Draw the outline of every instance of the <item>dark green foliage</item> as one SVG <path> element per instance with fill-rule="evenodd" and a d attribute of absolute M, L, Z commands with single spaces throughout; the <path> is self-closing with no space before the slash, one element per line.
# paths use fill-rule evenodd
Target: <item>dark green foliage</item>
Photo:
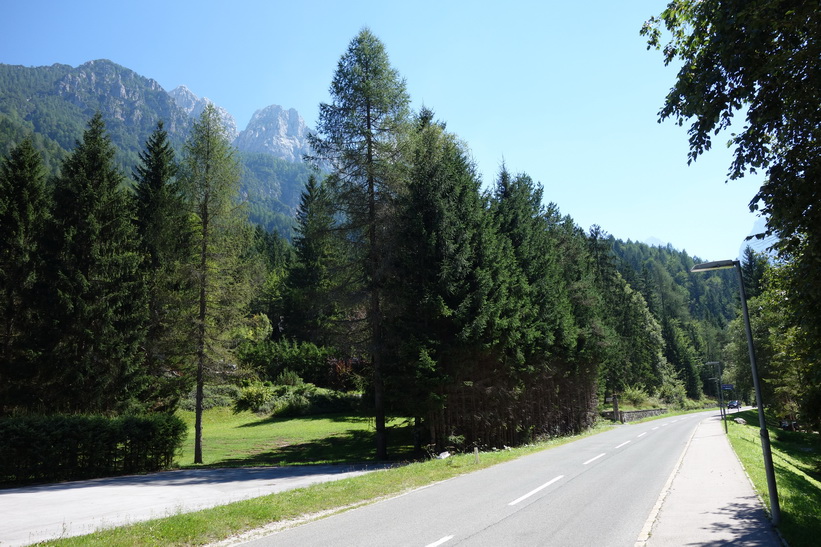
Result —
<path fill-rule="evenodd" d="M 243 153 L 238 157 L 243 166 L 242 179 L 242 187 L 249 203 L 249 219 L 252 223 L 260 225 L 268 232 L 276 232 L 291 241 L 294 233 L 294 214 L 300 202 L 300 194 L 312 173 L 312 168 L 308 164 L 291 162 L 265 154 Z"/>
<path fill-rule="evenodd" d="M 346 265 L 345 241 L 339 237 L 334 212 L 334 206 L 327 185 L 311 176 L 303 192 L 297 216 L 297 234 L 294 240 L 295 261 L 287 276 L 286 314 L 288 319 L 284 327 L 285 334 L 301 340 L 325 344 L 343 343 L 344 334 L 340 333 L 339 325 L 343 322 L 344 294 L 356 294 L 356 286 L 349 281 L 350 265 Z"/>
<path fill-rule="evenodd" d="M 274 231 L 268 231 L 262 225 L 257 224 L 254 229 L 253 242 L 253 249 L 259 256 L 260 260 L 265 268 L 269 271 L 287 269 L 295 259 L 294 248 L 285 237 Z"/>
<path fill-rule="evenodd" d="M 50 412 L 104 412 L 124 410 L 135 404 L 146 379 L 141 368 L 140 346 L 143 340 L 146 312 L 144 283 L 140 274 L 141 254 L 138 249 L 138 240 L 132 221 L 131 199 L 121 190 L 123 176 L 113 164 L 114 149 L 106 134 L 102 117 L 98 114 L 91 119 L 82 141 L 64 163 L 61 176 L 56 182 L 54 215 L 48 229 L 51 236 L 47 265 L 50 277 L 46 288 L 51 322 L 46 329 L 50 342 L 40 361 L 36 397 L 40 409 Z"/>
<path fill-rule="evenodd" d="M 46 227 L 51 211 L 50 194 L 47 189 L 41 158 L 28 138 L 14 148 L 0 166 L 0 402 L 0 416 L 17 408 L 26 408 L 31 402 L 28 387 L 36 378 L 36 361 L 42 349 L 41 338 L 44 322 L 41 292 L 44 282 L 43 243 Z"/>
<path fill-rule="evenodd" d="M 493 232 L 479 193 L 479 182 L 464 152 L 453 137 L 423 114 L 416 140 L 408 191 L 400 203 L 393 271 L 398 272 L 387 285 L 391 311 L 387 329 L 390 334 L 395 364 L 390 371 L 387 382 L 388 393 L 394 404 L 406 412 L 425 418 L 437 444 L 441 445 L 457 424 L 445 415 L 445 410 L 456 403 L 458 387 L 482 374 L 481 363 L 494 362 L 493 354 L 499 352 L 495 323 L 499 313 L 499 304 L 490 298 L 497 280 L 483 261 L 484 255 L 493 252 L 483 247 L 492 244 Z"/>
<path fill-rule="evenodd" d="M 334 365 L 337 352 L 333 349 L 316 345 L 310 342 L 295 342 L 285 339 L 277 341 L 265 340 L 261 342 L 244 344 L 239 351 L 239 358 L 244 365 L 257 372 L 260 377 L 275 382 L 280 374 L 287 370 L 295 373 L 304 380 L 321 387 L 331 387 L 339 389 L 352 389 L 353 375 L 337 369 Z"/>
<path fill-rule="evenodd" d="M 431 433 L 430 442 L 440 449 L 455 436 L 472 445 L 499 446 L 518 443 L 536 436 L 585 428 L 592 416 L 595 368 L 592 360 L 581 366 L 577 345 L 578 337 L 571 298 L 576 280 L 566 282 L 557 257 L 565 236 L 563 226 L 541 206 L 541 194 L 525 174 L 512 180 L 503 170 L 494 198 L 489 202 L 479 194 L 480 183 L 463 148 L 426 109 L 419 114 L 407 190 L 400 200 L 395 231 L 394 276 L 386 286 L 390 313 L 384 326 L 392 344 L 394 365 L 387 369 L 386 384 L 390 402 L 400 413 L 416 415 L 418 427 Z"/>
<path fill-rule="evenodd" d="M 602 321 L 604 337 L 602 351 L 602 368 L 600 373 L 607 393 L 619 393 L 622 389 L 639 386 L 649 390 L 661 389 L 668 363 L 663 352 L 666 346 L 664 335 L 666 331 L 660 327 L 659 319 L 652 314 L 643 295 L 632 288 L 618 270 L 613 238 L 609 237 L 597 226 L 592 226 L 589 236 L 589 245 L 594 267 L 596 281 L 602 296 Z M 635 278 L 635 272 L 625 268 L 625 274 Z M 654 285 L 648 282 L 644 287 L 648 294 L 654 294 L 646 289 Z"/>
<path fill-rule="evenodd" d="M 147 287 L 148 313 L 145 342 L 143 346 L 145 371 L 150 379 L 142 397 L 154 410 L 173 411 L 182 395 L 190 389 L 192 378 L 190 369 L 194 330 L 191 325 L 195 295 L 186 267 L 194 253 L 192 229 L 180 184 L 176 178 L 177 168 L 174 154 L 164 129 L 164 124 L 160 122 L 146 144 L 146 149 L 140 153 L 140 163 L 134 170 L 135 221 L 142 251 L 145 257 L 142 268 Z"/>
<path fill-rule="evenodd" d="M 4 485 L 86 479 L 116 475 L 157 471 L 172 466 L 176 452 L 181 448 L 186 434 L 186 426 L 180 418 L 166 414 L 154 414 L 149 416 L 123 416 L 115 418 L 77 415 L 67 416 L 27 416 L 0 419 L 0 484 Z"/>
<path fill-rule="evenodd" d="M 768 266 L 768 260 L 766 256 L 755 252 L 750 246 L 747 246 L 744 251 L 741 262 L 742 276 L 745 286 L 745 293 L 748 299 L 756 298 L 762 294 L 764 279 L 765 272 Z"/>
<path fill-rule="evenodd" d="M 284 329 L 283 318 L 287 315 L 285 302 L 286 298 L 285 279 L 290 268 L 296 259 L 293 246 L 280 233 L 266 231 L 261 225 L 255 225 L 253 233 L 251 255 L 250 260 L 258 266 L 255 270 L 255 277 L 252 282 L 256 287 L 250 306 L 250 314 L 255 315 L 261 314 L 273 321 L 273 336 L 278 336 Z"/>
<path fill-rule="evenodd" d="M 619 271 L 643 297 L 656 322 L 660 325 L 664 341 L 664 356 L 686 387 L 688 396 L 696 397 L 704 391 L 716 397 L 715 382 L 708 379 L 716 373 L 702 366 L 710 361 L 724 361 L 725 328 L 740 311 L 736 278 L 732 270 L 724 270 L 695 275 L 689 272 L 693 265 L 701 260 L 671 247 L 651 247 L 640 243 L 624 242 L 609 238 L 616 257 Z"/>

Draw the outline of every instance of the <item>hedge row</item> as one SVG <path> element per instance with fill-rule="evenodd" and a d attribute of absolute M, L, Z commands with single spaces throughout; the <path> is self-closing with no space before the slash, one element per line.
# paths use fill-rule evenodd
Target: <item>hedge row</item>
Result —
<path fill-rule="evenodd" d="M 172 465 L 174 457 L 184 441 L 187 429 L 183 421 L 174 415 L 158 414 L 143 416 L 108 417 L 71 415 L 61 416 L 32 416 L 0 418 L 0 485 L 86 479 L 161 470 Z"/>

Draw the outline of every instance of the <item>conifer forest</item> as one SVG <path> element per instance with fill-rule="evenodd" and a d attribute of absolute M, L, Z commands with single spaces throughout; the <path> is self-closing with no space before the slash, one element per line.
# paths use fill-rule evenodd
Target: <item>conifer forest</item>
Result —
<path fill-rule="evenodd" d="M 695 275 L 689 270 L 702 259 L 672 248 L 619 240 L 599 226 L 580 227 L 551 200 L 548 189 L 517 166 L 502 166 L 492 182 L 479 179 L 468 146 L 429 108 L 413 111 L 404 80 L 377 36 L 365 28 L 351 40 L 331 78 L 329 104 L 322 103 L 306 163 L 314 168 L 299 201 L 293 231 L 253 222 L 240 184 L 241 164 L 213 107 L 201 112 L 183 143 L 172 142 L 160 120 L 129 172 L 122 169 L 102 115 L 94 115 L 68 156 L 56 158 L 29 136 L 8 143 L 0 163 L 0 417 L 85 414 L 114 416 L 173 413 L 188 399 L 197 409 L 195 457 L 201 461 L 202 411 L 211 392 L 223 385 L 235 386 L 238 408 L 261 411 L 274 386 L 304 382 L 357 397 L 360 411 L 374 419 L 377 459 L 390 458 L 390 418 L 406 418 L 418 448 L 510 446 L 590 428 L 607 401 L 653 401 L 664 407 L 699 408 L 718 398 L 717 375 L 734 386 L 734 398 L 754 402 L 736 277 L 732 269 Z M 796 261 L 757 253 L 747 248 L 742 264 L 766 398 L 777 413 L 817 425 L 821 419 L 819 366 L 812 357 L 813 333 L 796 321 L 783 296 L 794 288 Z"/>

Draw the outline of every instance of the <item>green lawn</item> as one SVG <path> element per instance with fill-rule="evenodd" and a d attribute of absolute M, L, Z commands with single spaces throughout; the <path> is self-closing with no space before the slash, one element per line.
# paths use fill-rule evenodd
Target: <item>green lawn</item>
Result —
<path fill-rule="evenodd" d="M 821 537 L 821 437 L 817 434 L 782 431 L 774 420 L 769 419 L 767 424 L 771 441 L 772 454 L 781 511 L 780 531 L 791 547 L 817 546 Z M 759 422 L 756 409 L 729 415 L 729 440 L 765 504 L 769 508 L 769 498 L 759 432 Z M 744 426 L 731 420 L 738 416 L 748 422 Z"/>
<path fill-rule="evenodd" d="M 203 412 L 203 465 L 216 467 L 365 462 L 373 459 L 375 440 L 373 419 L 340 414 L 330 414 L 292 418 L 274 418 L 259 416 L 250 412 L 233 413 L 230 408 L 215 408 Z M 396 459 L 408 459 L 412 450 L 411 430 L 403 421 L 395 420 L 388 423 L 388 437 L 392 456 Z M 193 466 L 194 456 L 194 413 L 181 411 L 180 415 L 189 427 L 188 435 L 177 461 L 183 467 Z"/>

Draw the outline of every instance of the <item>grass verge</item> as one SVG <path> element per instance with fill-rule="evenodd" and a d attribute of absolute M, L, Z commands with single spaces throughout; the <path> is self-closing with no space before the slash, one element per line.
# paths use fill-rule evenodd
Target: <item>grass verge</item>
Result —
<path fill-rule="evenodd" d="M 519 448 L 480 453 L 478 464 L 473 454 L 462 454 L 443 460 L 432 460 L 374 472 L 356 477 L 270 495 L 204 510 L 102 531 L 88 535 L 51 541 L 44 545 L 72 546 L 201 545 L 215 542 L 274 523 L 283 522 L 319 513 L 332 514 L 382 498 L 396 495 L 426 485 L 485 468 L 529 454 L 564 444 L 609 429 L 611 425 L 601 424 L 577 436 L 563 437 Z"/>
<path fill-rule="evenodd" d="M 773 420 L 768 419 L 767 427 L 769 432 L 781 514 L 780 532 L 791 547 L 816 546 L 821 535 L 821 450 L 821 437 L 816 434 L 782 431 Z M 731 414 L 728 423 L 729 440 L 765 505 L 769 508 L 769 497 L 760 439 L 758 415 L 756 409 Z M 737 417 L 743 418 L 747 423 L 742 425 L 731 420 Z"/>

